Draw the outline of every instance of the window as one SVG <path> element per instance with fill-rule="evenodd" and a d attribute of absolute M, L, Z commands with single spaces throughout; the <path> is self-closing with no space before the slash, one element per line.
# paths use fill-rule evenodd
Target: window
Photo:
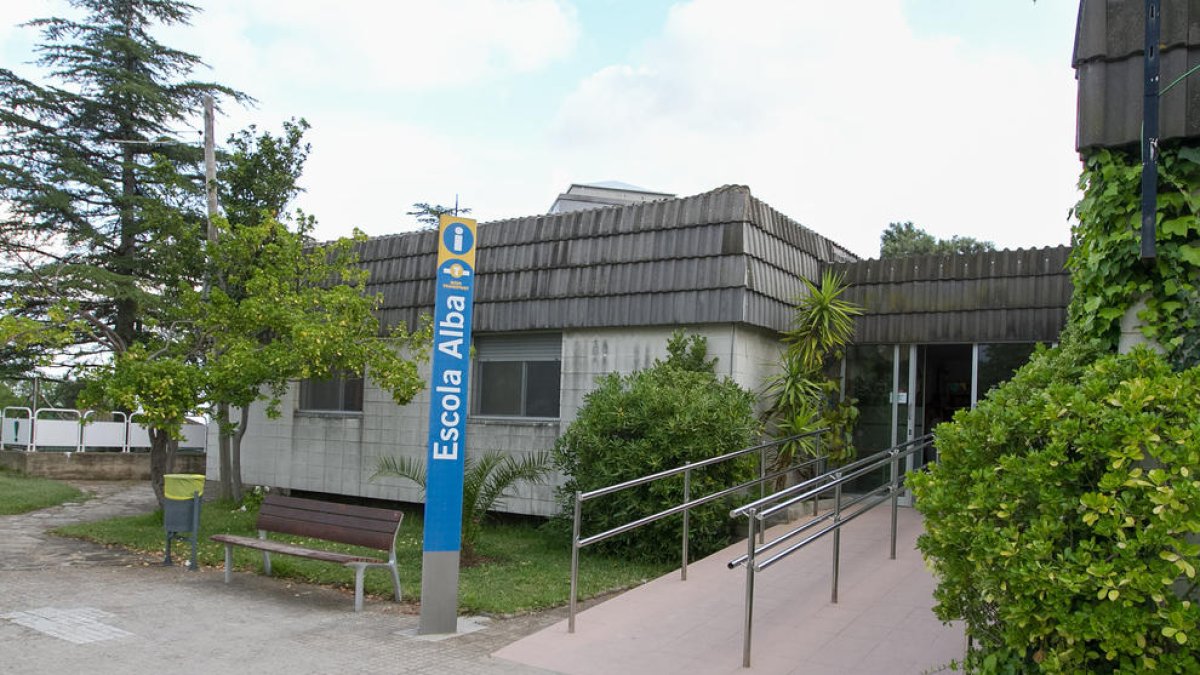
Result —
<path fill-rule="evenodd" d="M 559 417 L 561 358 L 561 334 L 535 334 L 531 335 L 482 336 L 475 339 L 475 346 L 474 413 L 483 416 L 554 418 Z"/>
<path fill-rule="evenodd" d="M 300 384 L 300 411 L 361 412 L 363 408 L 363 393 L 364 381 L 361 376 L 349 375 L 325 379 L 312 379 L 302 380 Z"/>
<path fill-rule="evenodd" d="M 978 361 L 977 398 L 982 399 L 991 388 L 1010 379 L 1014 372 L 1028 361 L 1034 350 L 1036 343 L 994 343 L 994 344 L 978 344 Z"/>

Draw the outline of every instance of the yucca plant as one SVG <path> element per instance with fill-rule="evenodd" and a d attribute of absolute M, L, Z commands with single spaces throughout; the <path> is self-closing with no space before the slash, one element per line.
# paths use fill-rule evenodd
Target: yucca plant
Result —
<path fill-rule="evenodd" d="M 541 484 L 552 470 L 549 452 L 540 452 L 517 458 L 492 449 L 477 457 L 467 456 L 464 461 L 462 542 L 461 554 L 464 562 L 470 562 L 475 556 L 475 549 L 486 514 L 502 505 L 507 491 L 520 480 L 535 484 Z M 427 484 L 427 469 L 424 461 L 413 457 L 380 457 L 373 479 L 388 476 L 404 478 L 416 483 L 424 494 Z"/>
<path fill-rule="evenodd" d="M 785 351 L 781 360 L 779 373 L 766 382 L 766 395 L 771 402 L 764 416 L 770 430 L 779 438 L 802 434 L 825 427 L 833 431 L 820 447 L 812 437 L 782 444 L 777 451 L 775 466 L 780 469 L 791 464 L 797 455 L 814 455 L 819 447 L 834 458 L 846 457 L 853 451 L 848 442 L 849 432 L 858 413 L 852 401 L 837 401 L 838 384 L 823 371 L 827 363 L 842 357 L 842 350 L 853 335 L 855 316 L 862 314 L 862 308 L 841 298 L 847 287 L 841 276 L 826 270 L 818 285 L 804 279 L 808 293 L 797 302 L 791 329 L 784 333 Z"/>

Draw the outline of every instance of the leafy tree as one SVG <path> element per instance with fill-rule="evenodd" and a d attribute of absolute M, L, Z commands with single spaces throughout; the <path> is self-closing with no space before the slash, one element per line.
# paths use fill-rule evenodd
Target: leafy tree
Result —
<path fill-rule="evenodd" d="M 268 132 L 259 133 L 255 126 L 230 136 L 227 142 L 232 151 L 222 154 L 217 175 L 219 195 L 229 222 L 235 227 L 260 227 L 266 222 L 285 219 L 287 205 L 301 190 L 298 184 L 310 147 L 302 138 L 310 125 L 302 119 L 283 122 L 283 135 L 277 137 Z M 271 384 L 276 398 L 286 385 L 287 372 L 254 369 L 239 374 L 257 373 L 259 377 L 239 377 L 219 383 L 226 386 L 214 387 L 213 413 L 218 426 L 219 497 L 241 502 L 243 492 L 241 474 L 241 443 L 248 429 L 250 408 L 260 388 Z M 279 262 L 265 260 L 275 249 L 263 250 L 264 242 L 251 242 L 250 247 L 233 254 L 230 259 L 210 260 L 209 275 L 215 278 L 222 295 L 234 304 L 246 301 L 253 290 L 246 287 L 239 270 L 227 270 L 232 264 L 252 268 Z M 298 212 L 295 225 L 301 237 L 306 239 L 315 219 Z M 255 337 L 268 348 L 278 339 L 278 333 L 261 325 Z M 203 357 L 217 360 L 225 355 L 224 347 L 210 343 Z M 239 407 L 238 422 L 232 422 L 231 405 Z M 267 231 L 271 237 L 278 229 L 270 227 Z M 267 413 L 276 412 L 272 403 Z M 256 330 L 252 325 L 242 329 Z"/>
<path fill-rule="evenodd" d="M 267 219 L 285 220 L 287 206 L 302 190 L 298 183 L 311 148 L 303 138 L 310 126 L 305 119 L 284 121 L 282 135 L 275 136 L 268 132 L 259 133 L 255 125 L 229 137 L 227 144 L 230 149 L 221 156 L 217 172 L 219 200 L 227 221 L 236 225 L 257 225 Z"/>
<path fill-rule="evenodd" d="M 464 563 L 469 564 L 473 561 L 483 522 L 488 512 L 500 507 L 510 488 L 523 480 L 533 484 L 541 484 L 552 470 L 549 453 L 541 452 L 518 458 L 494 450 L 485 452 L 477 458 L 469 454 L 464 460 L 462 543 L 462 556 Z M 427 483 L 427 470 L 423 460 L 410 457 L 380 457 L 373 479 L 390 476 L 407 479 L 417 484 L 424 493 Z"/>
<path fill-rule="evenodd" d="M 938 239 L 916 226 L 911 221 L 890 223 L 881 236 L 880 258 L 886 259 L 918 255 L 940 255 L 976 253 L 995 250 L 994 242 L 977 240 L 971 237 L 954 236 L 949 239 Z"/>
<path fill-rule="evenodd" d="M 842 358 L 844 348 L 853 335 L 854 317 L 862 313 L 862 308 L 841 298 L 847 287 L 840 277 L 826 270 L 818 286 L 804 279 L 807 292 L 796 306 L 791 329 L 784 334 L 785 350 L 781 358 L 780 372 L 767 381 L 767 394 L 770 404 L 764 416 L 770 432 L 778 439 L 804 434 L 823 428 L 832 429 L 820 450 L 835 458 L 848 457 L 853 451 L 849 439 L 858 413 L 853 400 L 838 401 L 839 382 L 825 371 L 829 364 Z M 786 442 L 779 447 L 775 465 L 781 469 L 791 464 L 798 454 L 815 455 L 818 450 L 818 438 L 811 437 Z"/>
<path fill-rule="evenodd" d="M 406 215 L 414 216 L 424 229 L 438 228 L 440 221 L 440 217 L 447 214 L 464 215 L 471 213 L 472 209 L 468 208 L 453 207 L 449 207 L 438 204 L 431 204 L 423 202 L 419 202 L 412 205 L 413 210 L 405 213 Z"/>
<path fill-rule="evenodd" d="M 196 409 L 229 406 L 242 409 L 237 425 L 222 419 L 222 434 L 231 437 L 230 467 L 222 467 L 222 489 L 235 499 L 241 499 L 240 473 L 236 462 L 249 419 L 248 408 L 257 401 L 266 401 L 268 416 L 277 414 L 278 401 L 292 379 L 325 378 L 336 372 L 366 373 L 401 405 L 408 402 L 423 386 L 414 360 L 423 356 L 428 331 L 411 334 L 400 325 L 384 340 L 374 311 L 379 299 L 364 294 L 367 272 L 358 266 L 354 246 L 364 238 L 345 239 L 308 249 L 305 237 L 270 218 L 257 225 L 230 227 L 219 219 L 220 237 L 211 250 L 214 271 L 236 295 L 216 285 L 207 292 L 188 286 L 178 292 L 179 331 L 166 332 L 123 353 L 92 377 L 86 399 L 91 406 L 106 401 L 143 411 L 147 424 L 176 437 L 187 415 Z M 160 478 L 169 465 L 170 454 L 151 457 L 153 475 Z M 415 357 L 405 358 L 396 349 L 405 346 Z"/>
<path fill-rule="evenodd" d="M 760 430 L 753 411 L 755 397 L 728 378 L 718 378 L 706 358 L 706 341 L 701 337 L 684 338 L 679 332 L 668 342 L 669 358 L 628 376 L 615 373 L 598 378 L 596 389 L 587 394 L 576 419 L 558 441 L 553 452 L 554 465 L 568 478 L 559 492 L 564 514 L 572 514 L 575 490 L 584 492 L 751 446 Z M 583 511 L 584 534 L 592 534 L 647 516 L 682 502 L 682 476 L 624 490 L 589 503 Z M 636 559 L 669 560 L 678 554 L 678 546 L 664 546 L 664 542 L 678 542 L 679 520 L 664 519 L 596 544 L 599 549 Z M 728 544 L 728 504 L 718 500 L 690 511 L 690 552 L 699 558 Z M 751 457 L 721 463 L 692 472 L 691 495 L 695 498 L 748 481 L 755 467 Z"/>

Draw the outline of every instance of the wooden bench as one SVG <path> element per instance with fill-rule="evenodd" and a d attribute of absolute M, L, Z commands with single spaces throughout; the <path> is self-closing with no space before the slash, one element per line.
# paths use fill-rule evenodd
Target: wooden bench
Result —
<path fill-rule="evenodd" d="M 233 565 L 232 550 L 235 545 L 263 551 L 264 572 L 271 575 L 271 553 L 277 553 L 341 564 L 355 569 L 355 612 L 360 611 L 363 603 L 363 580 L 365 568 L 386 566 L 391 572 L 396 601 L 401 602 L 401 589 L 396 560 L 395 541 L 404 514 L 399 511 L 283 496 L 271 493 L 266 496 L 261 506 L 256 524 L 259 534 L 258 538 L 226 534 L 212 535 L 211 540 L 225 544 L 225 582 L 230 583 Z M 267 539 L 269 532 L 366 547 L 388 552 L 388 560 L 309 548 Z"/>

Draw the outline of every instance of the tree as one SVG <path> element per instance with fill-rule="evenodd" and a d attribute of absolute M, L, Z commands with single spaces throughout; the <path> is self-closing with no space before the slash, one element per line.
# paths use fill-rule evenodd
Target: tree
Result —
<path fill-rule="evenodd" d="M 862 313 L 862 308 L 841 298 L 846 289 L 841 277 L 826 270 L 818 286 L 804 279 L 807 293 L 796 305 L 791 329 L 784 333 L 785 348 L 780 365 L 780 372 L 767 382 L 767 394 L 771 402 L 764 416 L 769 431 L 777 438 L 785 438 L 827 428 L 831 430 L 823 447 L 824 452 L 836 458 L 849 456 L 853 451 L 849 439 L 858 413 L 853 400 L 838 401 L 839 382 L 825 372 L 828 364 L 843 357 L 842 351 L 853 335 L 854 317 Z M 812 437 L 785 442 L 778 448 L 776 466 L 781 469 L 791 464 L 798 454 L 816 454 L 818 439 Z"/>
<path fill-rule="evenodd" d="M 441 215 L 451 214 L 456 215 L 465 215 L 471 213 L 471 208 L 449 207 L 438 204 L 431 204 L 423 202 L 419 202 L 412 205 L 413 210 L 405 213 L 406 215 L 414 216 L 424 229 L 430 229 L 438 227 Z"/>
<path fill-rule="evenodd" d="M 484 452 L 479 458 L 469 455 L 464 459 L 462 545 L 463 563 L 470 564 L 474 559 L 483 521 L 488 512 L 501 505 L 509 489 L 519 482 L 524 481 L 534 484 L 542 483 L 551 470 L 549 453 L 536 453 L 518 459 L 495 450 Z M 427 483 L 427 471 L 424 461 L 409 457 L 380 457 L 373 479 L 390 476 L 407 479 L 417 484 L 424 493 Z"/>
<path fill-rule="evenodd" d="M 977 240 L 971 237 L 954 236 L 949 239 L 937 239 L 922 229 L 917 227 L 910 221 L 890 223 L 881 236 L 880 258 L 885 259 L 919 255 L 940 255 L 976 253 L 995 250 L 994 242 Z"/>
<path fill-rule="evenodd" d="M 157 355 L 160 342 L 178 329 L 170 310 L 196 270 L 202 269 L 199 149 L 171 140 L 171 129 L 181 126 L 196 112 L 204 94 L 242 101 L 247 97 L 224 86 L 187 79 L 200 58 L 161 44 L 151 34 L 158 25 L 186 24 L 196 7 L 176 0 L 70 0 L 84 15 L 83 19 L 45 18 L 30 23 L 42 32 L 38 63 L 50 71 L 52 84 L 40 84 L 0 68 L 0 200 L 6 205 L 0 220 L 0 292 L 16 303 L 5 314 L 55 328 L 69 326 L 73 331 L 65 348 L 51 331 L 50 341 L 34 340 L 21 347 L 36 358 L 53 358 L 61 365 L 81 370 L 127 358 L 145 359 Z M 170 437 L 169 430 L 154 425 L 167 418 L 151 417 L 152 466 L 162 468 Z M 162 380 L 150 380 L 146 386 L 162 386 Z"/>
<path fill-rule="evenodd" d="M 302 232 L 293 232 L 272 218 L 255 225 L 230 226 L 218 218 L 220 237 L 211 249 L 213 274 L 226 282 L 205 291 L 192 286 L 179 289 L 174 331 L 166 331 L 118 355 L 113 362 L 94 373 L 85 397 L 91 406 L 106 401 L 143 412 L 147 424 L 176 438 L 188 413 L 224 405 L 242 409 L 238 424 L 223 419 L 221 433 L 231 438 L 230 468 L 223 467 L 223 492 L 227 487 L 232 498 L 240 499 L 240 475 L 234 460 L 240 455 L 240 443 L 248 424 L 248 407 L 258 401 L 266 401 L 268 416 L 276 414 L 280 398 L 291 380 L 328 377 L 337 372 L 365 373 L 400 404 L 406 404 L 423 386 L 416 365 L 429 342 L 427 329 L 411 333 L 401 324 L 385 338 L 374 313 L 379 298 L 364 294 L 367 272 L 358 265 L 355 250 L 363 235 L 309 248 Z M 169 453 L 152 459 L 152 472 L 160 476 L 170 462 Z M 397 347 L 409 349 L 408 359 L 397 352 Z"/>
<path fill-rule="evenodd" d="M 284 133 L 277 138 L 268 132 L 259 134 L 256 125 L 230 136 L 227 144 L 232 150 L 222 155 L 218 172 L 218 192 L 229 222 L 239 226 L 259 227 L 268 220 L 286 218 L 285 211 L 290 201 L 301 189 L 298 184 L 310 147 L 302 138 L 309 124 L 304 119 L 283 122 Z M 272 382 L 278 397 L 287 381 L 271 380 L 275 372 L 251 370 L 267 377 L 249 378 L 239 377 L 220 384 L 233 386 L 214 387 L 214 393 L 222 392 L 225 396 L 213 401 L 214 418 L 218 425 L 218 444 L 219 498 L 241 501 L 243 495 L 241 476 L 241 443 L 248 428 L 250 407 L 257 398 L 258 389 Z M 230 260 L 210 260 L 209 274 L 215 278 L 221 292 L 233 303 L 245 302 L 249 291 L 224 269 L 232 262 L 255 267 L 259 266 L 258 254 L 253 250 L 247 255 L 236 255 Z M 314 219 L 297 212 L 296 229 L 303 238 L 314 223 Z M 275 332 L 264 330 L 258 333 L 259 342 L 269 346 L 274 338 Z M 219 358 L 225 354 L 216 345 L 210 345 L 206 356 Z M 239 408 L 238 423 L 232 422 L 231 409 L 235 405 Z M 274 405 L 270 405 L 267 412 L 274 413 Z"/>

